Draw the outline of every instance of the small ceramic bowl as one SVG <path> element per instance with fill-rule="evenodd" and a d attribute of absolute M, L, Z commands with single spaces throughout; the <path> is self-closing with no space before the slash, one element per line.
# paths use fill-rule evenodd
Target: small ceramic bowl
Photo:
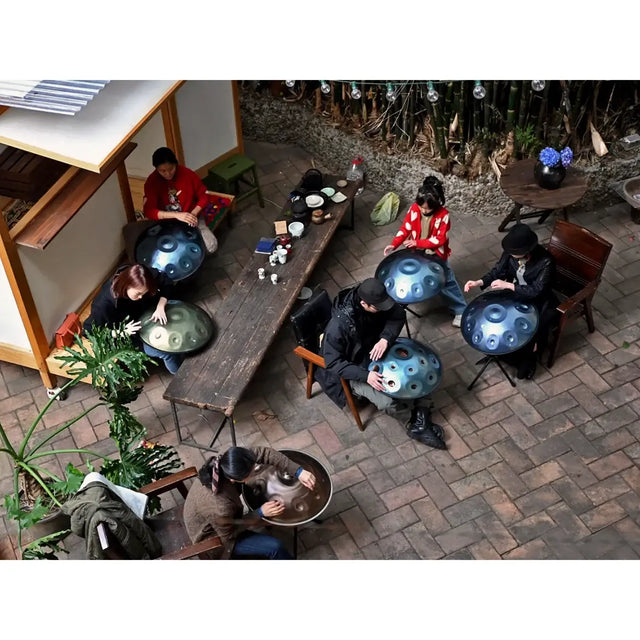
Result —
<path fill-rule="evenodd" d="M 305 197 L 305 201 L 308 207 L 312 207 L 313 208 L 322 206 L 324 203 L 324 199 L 321 195 L 317 194 L 311 194 Z"/>
<path fill-rule="evenodd" d="M 323 210 L 319 209 L 318 209 L 313 212 L 312 217 L 312 222 L 316 224 L 321 224 L 323 223 L 325 218 L 325 214 Z"/>
<path fill-rule="evenodd" d="M 304 223 L 296 221 L 289 224 L 288 229 L 293 239 L 294 238 L 300 238 L 304 230 Z"/>
<path fill-rule="evenodd" d="M 346 180 L 340 180 L 336 183 L 339 188 L 343 188 L 347 186 L 347 184 L 348 184 Z"/>
<path fill-rule="evenodd" d="M 332 201 L 336 203 L 340 203 L 346 200 L 348 198 L 341 192 L 337 192 L 331 199 Z"/>
<path fill-rule="evenodd" d="M 335 193 L 335 189 L 331 187 L 326 187 L 322 189 L 321 188 L 321 192 L 325 194 L 327 197 L 331 198 Z"/>
<path fill-rule="evenodd" d="M 312 294 L 312 290 L 308 287 L 302 287 L 302 288 L 298 297 L 299 300 L 306 300 L 310 298 Z"/>

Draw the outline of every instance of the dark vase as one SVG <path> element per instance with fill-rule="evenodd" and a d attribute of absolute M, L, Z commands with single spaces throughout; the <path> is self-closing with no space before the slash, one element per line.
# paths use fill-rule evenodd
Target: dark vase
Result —
<path fill-rule="evenodd" d="M 566 175 L 566 169 L 561 162 L 553 166 L 547 166 L 538 160 L 534 168 L 534 176 L 539 186 L 545 189 L 555 189 L 559 188 Z"/>

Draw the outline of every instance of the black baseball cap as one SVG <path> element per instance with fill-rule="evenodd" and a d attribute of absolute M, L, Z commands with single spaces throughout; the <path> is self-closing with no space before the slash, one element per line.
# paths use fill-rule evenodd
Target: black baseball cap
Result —
<path fill-rule="evenodd" d="M 387 293 L 384 284 L 376 278 L 367 278 L 358 287 L 357 292 L 361 299 L 368 304 L 374 306 L 381 311 L 386 311 L 392 308 L 395 302 Z"/>

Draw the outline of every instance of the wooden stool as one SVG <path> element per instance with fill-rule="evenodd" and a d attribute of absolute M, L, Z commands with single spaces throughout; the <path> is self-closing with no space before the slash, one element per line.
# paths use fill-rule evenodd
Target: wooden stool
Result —
<path fill-rule="evenodd" d="M 253 160 L 241 154 L 237 154 L 215 165 L 209 169 L 208 175 L 203 181 L 209 190 L 218 191 L 231 194 L 236 194 L 236 202 L 239 202 L 255 194 L 258 196 L 260 207 L 264 207 L 264 201 L 258 180 L 256 164 Z M 245 192 L 240 194 L 240 182 L 243 182 L 251 187 Z M 254 175 L 252 181 L 245 178 L 245 175 L 250 172 Z"/>

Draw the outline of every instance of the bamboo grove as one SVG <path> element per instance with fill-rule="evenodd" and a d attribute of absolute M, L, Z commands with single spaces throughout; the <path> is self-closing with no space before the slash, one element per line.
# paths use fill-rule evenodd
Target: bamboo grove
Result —
<path fill-rule="evenodd" d="M 559 148 L 569 144 L 578 158 L 588 161 L 594 152 L 593 136 L 596 135 L 609 144 L 630 133 L 640 132 L 639 81 L 564 80 L 545 81 L 541 91 L 534 90 L 531 80 L 453 81 L 395 81 L 282 81 L 262 82 L 255 85 L 258 90 L 267 89 L 286 101 L 301 103 L 330 119 L 334 125 L 347 128 L 387 147 L 388 153 L 409 152 L 424 154 L 432 159 L 445 171 L 455 166 L 467 167 L 479 156 L 487 160 L 509 146 L 511 156 L 527 157 L 537 153 L 544 145 Z M 483 99 L 474 98 L 474 87 L 482 84 Z M 430 90 L 438 92 L 436 101 L 433 93 L 427 98 Z"/>

